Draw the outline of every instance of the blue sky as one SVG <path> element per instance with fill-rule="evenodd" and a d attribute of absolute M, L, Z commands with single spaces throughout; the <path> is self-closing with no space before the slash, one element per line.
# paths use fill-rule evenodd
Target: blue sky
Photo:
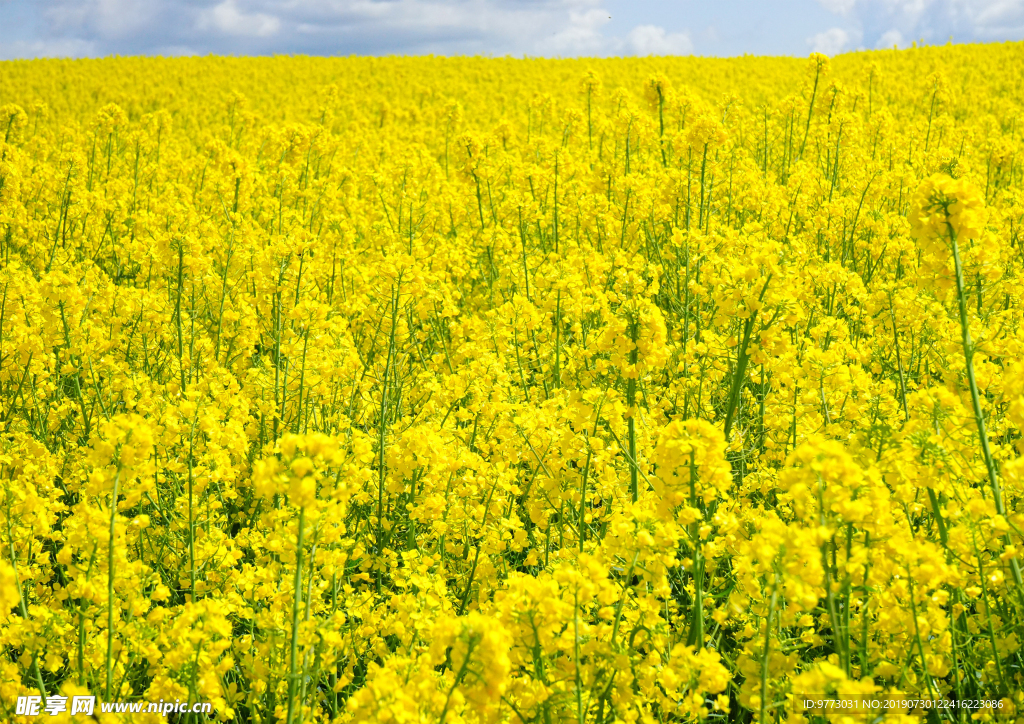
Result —
<path fill-rule="evenodd" d="M 552 56 L 588 56 L 689 54 L 727 56 L 747 53 L 804 56 L 815 50 L 832 54 L 860 48 L 903 46 L 920 39 L 930 44 L 1024 39 L 1024 0 L 720 0 L 716 2 L 637 0 L 0 0 L 0 58 L 105 56 L 115 54 L 179 55 L 184 54 L 466 54 Z"/>

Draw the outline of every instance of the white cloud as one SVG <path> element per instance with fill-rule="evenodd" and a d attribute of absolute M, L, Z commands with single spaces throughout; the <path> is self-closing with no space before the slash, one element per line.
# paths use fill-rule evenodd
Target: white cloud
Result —
<path fill-rule="evenodd" d="M 867 45 L 877 47 L 905 46 L 908 39 L 922 39 L 927 43 L 944 43 L 951 37 L 957 42 L 1016 40 L 1024 39 L 1024 0 L 818 0 L 819 4 L 847 21 L 843 29 L 863 37 Z"/>
<path fill-rule="evenodd" d="M 693 53 L 693 46 L 688 34 L 684 33 L 669 33 L 663 27 L 652 25 L 640 25 L 633 28 L 626 37 L 625 47 L 632 55 L 687 55 Z"/>
<path fill-rule="evenodd" d="M 837 27 L 835 27 L 817 34 L 808 39 L 808 42 L 811 46 L 812 52 L 821 53 L 831 56 L 842 52 L 847 46 L 850 40 L 850 35 L 847 31 Z"/>
<path fill-rule="evenodd" d="M 595 8 L 582 12 L 574 11 L 570 12 L 569 26 L 558 32 L 549 40 L 539 41 L 534 48 L 540 54 L 575 55 L 600 55 L 607 51 L 608 39 L 601 33 L 601 29 L 611 18 L 604 9 Z"/>
<path fill-rule="evenodd" d="M 856 3 L 856 0 L 818 0 L 818 3 L 827 10 L 839 15 L 845 15 L 853 9 Z"/>
<path fill-rule="evenodd" d="M 247 37 L 264 38 L 274 35 L 280 28 L 281 24 L 277 17 L 260 12 L 246 13 L 240 10 L 235 0 L 224 0 L 217 5 L 202 11 L 199 15 L 196 27 L 202 31 L 212 30 L 231 35 Z"/>
<path fill-rule="evenodd" d="M 660 55 L 693 53 L 690 35 L 678 28 L 643 24 L 613 34 L 607 4 L 617 0 L 37 0 L 35 7 L 45 29 L 33 42 L 8 43 L 0 52 L 19 56 L 68 55 L 225 53 L 238 54 L 301 53 L 315 55 L 379 54 L 459 54 L 559 56 Z"/>
<path fill-rule="evenodd" d="M 753 0 L 725 0 L 683 12 L 657 0 L 14 0 L 0 0 L 0 56 L 216 53 L 239 54 L 302 53 L 316 55 L 376 54 L 593 55 L 768 52 L 804 55 L 811 47 L 831 52 L 906 43 L 920 38 L 927 42 L 1024 40 L 1024 0 L 816 0 L 818 8 L 794 0 L 765 9 Z"/>
<path fill-rule="evenodd" d="M 75 39 L 55 39 L 49 40 L 19 41 L 0 43 L 0 60 L 39 58 L 74 58 L 92 56 L 96 51 L 96 44 L 90 41 Z"/>
<path fill-rule="evenodd" d="M 881 49 L 890 49 L 894 47 L 903 48 L 907 45 L 900 31 L 893 29 L 884 33 L 879 39 L 874 47 Z"/>
<path fill-rule="evenodd" d="M 291 0 L 279 16 L 295 24 L 296 31 L 310 37 L 329 38 L 336 43 L 348 33 L 357 33 L 360 43 L 384 40 L 386 45 L 368 51 L 387 52 L 393 43 L 401 43 L 400 52 L 454 54 L 605 55 L 615 48 L 616 41 L 602 32 L 610 16 L 597 0 Z M 369 52 L 357 47 L 356 52 Z"/>
<path fill-rule="evenodd" d="M 1002 39 L 1024 39 L 1024 0 L 989 0 L 985 2 L 978 2 L 973 10 L 972 19 L 978 32 L 983 38 Z"/>
<path fill-rule="evenodd" d="M 116 39 L 123 38 L 144 29 L 154 21 L 155 11 L 160 4 L 143 0 L 52 0 L 45 4 L 44 14 L 54 29 L 68 33 L 89 34 L 101 39 Z"/>

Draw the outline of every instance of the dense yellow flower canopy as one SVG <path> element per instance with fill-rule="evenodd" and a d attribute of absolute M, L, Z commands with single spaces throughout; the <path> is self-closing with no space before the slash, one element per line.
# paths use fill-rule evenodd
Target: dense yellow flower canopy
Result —
<path fill-rule="evenodd" d="M 1021 152 L 1024 44 L 1000 44 L 789 58 L 548 60 L 417 58 L 129 58 L 0 62 L 0 639 L 0 719 L 16 718 L 17 697 L 94 695 L 101 701 L 210 701 L 217 720 L 256 722 L 766 722 L 955 720 L 1020 721 L 1024 699 L 1022 540 L 1024 524 L 1024 159 Z"/>

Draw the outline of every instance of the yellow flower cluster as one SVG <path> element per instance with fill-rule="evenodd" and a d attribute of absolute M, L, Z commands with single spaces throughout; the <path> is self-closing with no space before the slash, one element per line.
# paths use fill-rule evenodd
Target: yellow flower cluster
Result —
<path fill-rule="evenodd" d="M 210 701 L 218 721 L 501 723 L 807 722 L 1024 721 L 1024 295 L 1024 167 L 1019 129 L 1024 97 L 1004 72 L 1024 63 L 1024 44 L 861 52 L 838 57 L 608 60 L 215 58 L 5 62 L 0 68 L 0 720 L 15 720 L 18 696 L 94 695 L 102 701 Z M 989 705 L 937 710 L 908 703 L 954 700 Z M 810 708 L 824 698 L 857 705 Z"/>

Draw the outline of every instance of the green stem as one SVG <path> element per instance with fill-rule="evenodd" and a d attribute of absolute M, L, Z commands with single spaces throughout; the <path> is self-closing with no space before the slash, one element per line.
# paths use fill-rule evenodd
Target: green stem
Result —
<path fill-rule="evenodd" d="M 639 319 L 633 319 L 630 325 L 630 334 L 633 345 L 630 352 L 629 361 L 631 369 L 631 375 L 627 383 L 628 444 L 630 459 L 635 462 L 630 469 L 630 489 L 631 499 L 634 503 L 638 501 L 638 469 L 636 463 L 636 431 L 635 427 L 636 405 L 636 380 L 639 349 L 637 345 L 639 334 Z"/>
<path fill-rule="evenodd" d="M 774 617 L 775 610 L 778 598 L 777 579 L 773 584 L 773 589 L 767 618 L 763 650 L 761 658 L 760 705 L 759 720 L 759 724 L 765 724 L 768 711 L 767 699 L 768 693 L 768 664 L 770 649 L 770 634 L 772 618 Z"/>
<path fill-rule="evenodd" d="M 7 524 L 9 551 L 18 595 L 20 612 L 24 622 L 28 624 L 28 613 L 17 567 L 17 559 L 13 539 L 10 503 L 10 495 L 7 497 Z M 37 659 L 37 653 L 33 650 L 32 657 L 32 666 L 36 680 L 37 687 L 44 701 L 48 695 L 42 678 Z"/>
<path fill-rule="evenodd" d="M 947 224 L 955 267 L 957 296 L 966 371 L 971 397 L 973 410 L 985 463 L 997 513 L 1005 518 L 1006 512 L 1001 489 L 998 480 L 996 465 L 990 449 L 973 363 L 974 344 L 969 330 L 966 294 L 963 269 L 955 231 Z M 1015 556 L 1009 560 L 1012 575 L 1019 596 L 1024 585 L 1019 564 Z M 1004 540 L 1009 545 L 1009 537 L 1005 535 Z"/>
<path fill-rule="evenodd" d="M 294 581 L 294 591 L 292 615 L 292 627 L 290 645 L 288 696 L 287 724 L 292 724 L 293 719 L 298 680 L 297 666 L 298 654 L 298 633 L 301 603 L 302 563 L 302 548 L 303 544 L 305 507 L 303 505 L 299 511 L 296 553 L 296 565 Z"/>
<path fill-rule="evenodd" d="M 194 498 L 194 437 L 195 427 L 198 417 L 195 418 L 190 431 L 188 467 L 188 534 L 190 581 L 190 593 L 192 602 L 196 601 L 195 531 Z"/>
<path fill-rule="evenodd" d="M 112 683 L 113 667 L 114 612 L 115 543 L 115 531 L 120 478 L 122 472 L 118 471 L 115 476 L 112 492 L 108 543 L 107 622 L 106 677 L 105 693 L 107 700 L 110 700 Z"/>
<path fill-rule="evenodd" d="M 747 351 L 758 312 L 751 312 L 745 323 L 743 336 L 737 357 L 737 366 L 733 379 L 729 397 L 729 404 L 726 415 L 724 427 L 724 437 L 728 441 L 735 414 L 749 359 Z M 772 278 L 772 274 L 769 274 L 757 300 L 762 302 Z"/>
<path fill-rule="evenodd" d="M 812 91 L 805 128 L 805 134 L 797 160 L 802 159 L 809 133 L 809 127 L 811 122 L 816 95 L 816 93 L 820 78 L 820 65 L 816 70 L 816 74 Z"/>
<path fill-rule="evenodd" d="M 439 718 L 439 724 L 444 724 L 450 707 L 452 695 L 464 678 L 468 670 L 471 655 L 476 645 L 477 641 L 471 638 L 467 644 L 467 648 L 465 658 L 462 663 L 448 692 L 444 707 Z"/>

